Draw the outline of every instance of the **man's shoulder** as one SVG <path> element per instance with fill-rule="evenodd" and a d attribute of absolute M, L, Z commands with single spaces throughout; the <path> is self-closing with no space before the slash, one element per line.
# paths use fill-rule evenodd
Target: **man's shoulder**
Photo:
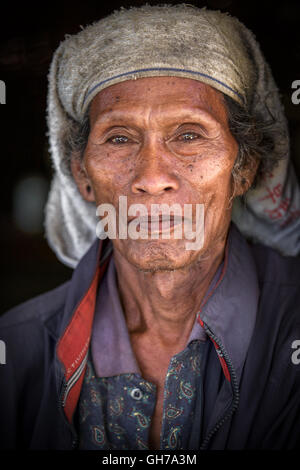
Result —
<path fill-rule="evenodd" d="M 260 244 L 251 244 L 251 249 L 255 262 L 260 283 L 270 283 L 274 286 L 291 286 L 300 287 L 300 256 L 284 256 L 268 246 Z"/>
<path fill-rule="evenodd" d="M 53 316 L 56 315 L 62 311 L 64 306 L 68 288 L 71 281 L 68 281 L 51 290 L 30 299 L 8 310 L 0 316 L 0 331 L 14 327 L 22 326 L 27 323 L 36 322 L 45 322 Z"/>
<path fill-rule="evenodd" d="M 290 346 L 294 340 L 300 338 L 300 257 L 283 256 L 273 249 L 263 245 L 257 244 L 253 244 L 251 248 L 256 265 L 260 290 L 258 321 L 259 328 L 261 332 L 269 337 L 272 335 L 278 339 L 274 342 L 277 346 L 286 350 L 288 355 L 290 350 Z"/>

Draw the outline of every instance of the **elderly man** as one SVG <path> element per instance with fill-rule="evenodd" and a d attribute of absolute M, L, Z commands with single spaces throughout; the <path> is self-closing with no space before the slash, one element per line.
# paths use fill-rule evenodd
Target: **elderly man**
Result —
<path fill-rule="evenodd" d="M 268 67 L 252 34 L 234 18 L 218 13 L 183 5 L 122 9 L 63 42 L 54 56 L 50 73 L 48 120 L 55 174 L 47 208 L 46 229 L 49 242 L 61 260 L 76 269 L 71 281 L 8 312 L 1 320 L 1 336 L 7 347 L 7 364 L 1 370 L 1 442 L 5 448 L 60 449 L 206 449 L 295 448 L 300 442 L 300 378 L 296 347 L 300 338 L 299 295 L 299 264 L 297 258 L 280 256 L 299 252 L 299 220 L 293 215 L 299 208 L 299 192 L 288 158 L 288 138 L 277 91 Z M 250 242 L 245 238 L 264 242 L 275 249 Z M 114 208 L 112 220 L 106 217 L 110 208 Z M 178 231 L 186 222 L 189 230 Z M 284 207 L 289 191 L 290 205 Z"/>

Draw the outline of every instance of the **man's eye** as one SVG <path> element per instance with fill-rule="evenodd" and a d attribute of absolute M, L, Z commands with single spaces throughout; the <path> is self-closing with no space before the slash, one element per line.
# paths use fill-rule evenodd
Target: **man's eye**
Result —
<path fill-rule="evenodd" d="M 199 138 L 200 137 L 199 134 L 198 134 L 191 132 L 187 132 L 182 134 L 178 137 L 178 140 L 182 141 L 187 142 L 193 141 Z"/>
<path fill-rule="evenodd" d="M 107 139 L 107 142 L 109 142 L 113 144 L 120 144 L 127 143 L 129 141 L 128 137 L 121 135 L 116 135 L 118 136 L 109 137 L 111 138 Z"/>

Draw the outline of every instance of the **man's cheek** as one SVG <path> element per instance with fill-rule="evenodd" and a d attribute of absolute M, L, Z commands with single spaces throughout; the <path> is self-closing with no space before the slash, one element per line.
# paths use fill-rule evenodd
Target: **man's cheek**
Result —
<path fill-rule="evenodd" d="M 232 182 L 231 167 L 223 169 L 218 166 L 214 167 L 205 175 L 207 176 L 198 181 L 198 193 L 202 195 L 203 201 L 207 203 L 212 203 L 217 206 L 221 206 L 231 197 L 232 191 Z"/>
<path fill-rule="evenodd" d="M 115 179 L 103 180 L 98 179 L 94 181 L 95 202 L 98 207 L 101 204 L 109 203 L 117 209 L 119 204 L 119 196 L 127 196 L 125 186 L 120 185 L 119 181 L 113 180 Z"/>
<path fill-rule="evenodd" d="M 212 186 L 216 186 L 216 187 L 220 184 L 230 184 L 231 174 L 233 166 L 233 161 L 225 157 L 221 154 L 213 155 L 214 156 L 203 155 L 202 159 L 195 163 L 190 174 L 186 170 L 185 174 L 188 179 L 201 186 L 206 185 Z"/>
<path fill-rule="evenodd" d="M 97 181 L 93 183 L 95 198 L 95 202 L 97 207 L 102 204 L 108 203 L 112 203 L 112 193 L 110 189 L 104 182 Z"/>
<path fill-rule="evenodd" d="M 89 177 L 93 180 L 95 185 L 99 182 L 109 182 L 118 179 L 119 175 L 125 175 L 128 170 L 127 169 L 125 164 L 121 159 L 117 159 L 115 155 L 110 153 L 110 152 L 98 150 L 89 150 L 85 155 L 84 160 L 84 164 Z"/>
<path fill-rule="evenodd" d="M 214 184 L 207 186 L 205 193 L 203 195 L 203 200 L 205 211 L 205 219 L 207 223 L 215 225 L 222 222 L 219 221 L 227 219 L 230 215 L 230 211 L 232 195 L 232 191 L 230 181 L 230 177 L 226 174 L 220 181 L 217 185 Z"/>

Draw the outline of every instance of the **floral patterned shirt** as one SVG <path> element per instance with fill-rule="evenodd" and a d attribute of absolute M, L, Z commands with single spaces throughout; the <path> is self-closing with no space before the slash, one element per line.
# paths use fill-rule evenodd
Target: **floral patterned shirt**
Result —
<path fill-rule="evenodd" d="M 156 386 L 137 373 L 122 374 L 111 377 L 96 377 L 91 356 L 88 362 L 79 405 L 80 449 L 116 449 L 120 450 L 139 449 L 148 449 L 148 441 L 151 418 L 154 412 L 156 401 Z M 202 388 L 201 365 L 205 343 L 199 340 L 192 340 L 186 348 L 171 359 L 165 381 L 163 412 L 160 445 L 160 449 L 189 449 L 191 436 L 193 431 L 195 410 L 202 406 Z M 198 431 L 201 423 L 197 423 Z"/>

